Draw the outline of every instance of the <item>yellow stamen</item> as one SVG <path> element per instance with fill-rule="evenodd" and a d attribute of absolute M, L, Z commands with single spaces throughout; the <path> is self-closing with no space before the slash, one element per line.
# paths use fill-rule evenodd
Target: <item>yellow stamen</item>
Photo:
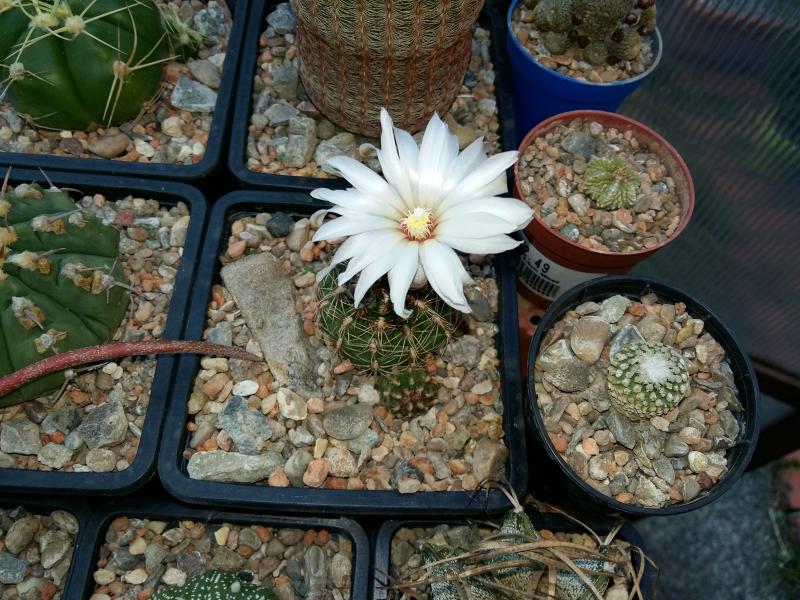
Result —
<path fill-rule="evenodd" d="M 405 235 L 410 239 L 419 241 L 427 239 L 431 236 L 434 225 L 430 210 L 419 207 L 417 207 L 407 213 L 406 217 L 401 222 L 401 227 Z"/>

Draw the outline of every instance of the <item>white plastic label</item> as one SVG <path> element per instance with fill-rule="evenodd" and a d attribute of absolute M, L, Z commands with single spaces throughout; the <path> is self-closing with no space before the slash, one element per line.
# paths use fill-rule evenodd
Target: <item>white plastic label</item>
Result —
<path fill-rule="evenodd" d="M 521 257 L 517 265 L 517 274 L 521 282 L 535 294 L 548 300 L 554 300 L 565 291 L 588 280 L 604 276 L 604 273 L 585 272 L 568 269 L 548 259 L 537 250 L 526 237 L 525 242 L 527 250 Z"/>

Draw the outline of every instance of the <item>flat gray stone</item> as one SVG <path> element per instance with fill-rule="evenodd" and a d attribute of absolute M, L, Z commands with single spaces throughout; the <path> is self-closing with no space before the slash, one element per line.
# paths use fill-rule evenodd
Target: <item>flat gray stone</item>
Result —
<path fill-rule="evenodd" d="M 276 33 L 280 35 L 294 32 L 297 25 L 297 20 L 293 10 L 288 2 L 283 2 L 275 6 L 274 10 L 267 16 L 267 23 L 274 28 Z"/>
<path fill-rule="evenodd" d="M 506 460 L 508 453 L 507 447 L 498 442 L 483 437 L 476 445 L 473 454 L 473 473 L 479 483 L 491 478 L 500 479 L 503 473 Z"/>
<path fill-rule="evenodd" d="M 3 424 L 0 433 L 0 450 L 7 453 L 13 454 L 36 455 L 42 447 L 39 432 L 39 427 L 24 416 L 19 416 Z"/>
<path fill-rule="evenodd" d="M 117 401 L 109 401 L 100 405 L 87 415 L 76 431 L 89 448 L 96 448 L 118 444 L 124 440 L 128 426 L 127 419 L 122 405 Z"/>
<path fill-rule="evenodd" d="M 213 112 L 217 99 L 217 93 L 206 85 L 188 78 L 187 76 L 181 75 L 176 84 L 170 98 L 170 102 L 174 107 L 192 112 Z"/>
<path fill-rule="evenodd" d="M 17 558 L 8 552 L 0 552 L 0 583 L 5 584 L 17 584 L 22 582 L 28 567 L 28 562 Z"/>
<path fill-rule="evenodd" d="M 40 541 L 40 546 L 41 564 L 45 569 L 49 569 L 64 558 L 73 546 L 73 539 L 66 532 L 58 530 L 50 530 L 43 535 Z"/>
<path fill-rule="evenodd" d="M 585 316 L 577 321 L 570 335 L 570 346 L 575 355 L 583 361 L 589 364 L 594 364 L 600 357 L 609 336 L 609 323 L 601 318 L 593 316 Z"/>
<path fill-rule="evenodd" d="M 368 429 L 373 419 L 373 412 L 371 407 L 366 405 L 355 405 L 351 406 L 346 406 L 332 410 L 325 414 L 323 421 L 323 425 L 327 434 L 331 437 L 342 440 L 350 440 L 358 437 Z"/>
<path fill-rule="evenodd" d="M 279 259 L 268 252 L 249 256 L 229 264 L 222 269 L 221 275 L 226 288 L 230 291 L 254 338 L 258 341 L 265 359 L 279 384 L 291 387 L 292 389 L 313 390 L 316 377 L 311 358 L 312 354 L 307 335 L 302 328 L 300 317 L 294 312 L 295 296 L 294 283 L 285 271 Z"/>
<path fill-rule="evenodd" d="M 27 547 L 34 537 L 40 526 L 40 521 L 37 517 L 29 515 L 14 522 L 9 528 L 6 534 L 5 541 L 6 547 L 8 551 L 14 554 L 18 554 Z"/>
<path fill-rule="evenodd" d="M 218 451 L 200 452 L 193 454 L 188 463 L 187 468 L 190 478 L 198 480 L 207 480 L 223 482 L 232 482 L 253 483 L 267 478 L 276 470 L 284 465 L 284 460 L 278 453 L 270 452 L 254 456 L 233 452 Z"/>
<path fill-rule="evenodd" d="M 313 459 L 312 454 L 306 450 L 302 449 L 298 449 L 289 458 L 283 468 L 286 475 L 293 487 L 303 487 L 303 476 L 308 466 Z"/>
<path fill-rule="evenodd" d="M 602 302 L 600 310 L 596 315 L 611 323 L 616 323 L 627 310 L 631 303 L 629 299 L 620 295 L 616 295 L 606 299 Z"/>
<path fill-rule="evenodd" d="M 608 428 L 614 436 L 617 442 L 629 449 L 633 449 L 636 445 L 637 441 L 637 437 L 635 428 L 632 422 L 625 416 L 612 409 L 605 416 L 606 424 Z"/>
<path fill-rule="evenodd" d="M 217 421 L 217 426 L 227 432 L 239 452 L 250 455 L 259 454 L 265 442 L 269 440 L 272 434 L 272 429 L 265 415 L 258 411 L 249 408 L 244 399 L 239 396 L 233 396 L 229 400 L 225 408 L 219 415 Z"/>
<path fill-rule="evenodd" d="M 616 353 L 622 348 L 633 343 L 645 342 L 644 338 L 635 325 L 631 324 L 626 324 L 613 336 L 610 348 L 609 357 L 613 358 Z"/>
<path fill-rule="evenodd" d="M 55 469 L 59 469 L 65 465 L 72 457 L 73 451 L 60 444 L 50 443 L 41 448 L 36 459 L 41 463 Z"/>

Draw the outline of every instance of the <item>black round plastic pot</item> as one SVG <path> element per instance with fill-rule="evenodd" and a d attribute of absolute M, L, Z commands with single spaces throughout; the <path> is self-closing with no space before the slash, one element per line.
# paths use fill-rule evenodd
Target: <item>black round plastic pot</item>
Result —
<path fill-rule="evenodd" d="M 447 524 L 460 526 L 474 524 L 474 522 L 459 520 L 396 520 L 386 521 L 379 529 L 373 541 L 373 563 L 372 570 L 374 574 L 371 595 L 371 600 L 387 600 L 389 596 L 387 588 L 390 584 L 389 577 L 391 570 L 391 542 L 399 528 L 434 527 L 441 524 Z M 576 524 L 561 516 L 549 513 L 528 513 L 536 530 L 547 529 L 554 532 L 566 532 L 585 533 Z M 617 539 L 623 540 L 642 550 L 642 554 L 632 553 L 633 568 L 638 572 L 643 556 L 647 554 L 642 537 L 632 524 L 625 523 L 617 535 Z M 640 587 L 644 595 L 643 600 L 655 599 L 655 587 L 657 571 L 651 562 L 645 561 Z M 614 522 L 581 519 L 601 537 L 608 534 L 614 526 Z"/>
<path fill-rule="evenodd" d="M 120 503 L 112 503 L 99 507 L 94 511 L 80 552 L 76 551 L 77 560 L 73 560 L 74 573 L 68 594 L 63 595 L 64 600 L 89 600 L 96 586 L 93 577 L 101 547 L 105 542 L 106 532 L 114 519 L 120 517 L 160 520 L 168 522 L 190 520 L 204 523 L 208 527 L 224 523 L 244 525 L 261 525 L 276 528 L 325 529 L 331 533 L 349 538 L 353 544 L 354 558 L 352 565 L 352 599 L 367 598 L 369 581 L 370 546 L 367 536 L 362 527 L 355 520 L 344 518 L 323 518 L 223 512 L 206 509 L 190 507 L 169 501 L 149 500 L 143 502 L 131 499 Z"/>
<path fill-rule="evenodd" d="M 329 514 L 444 514 L 455 511 L 465 514 L 481 514 L 503 510 L 511 505 L 500 491 L 474 492 L 424 492 L 403 495 L 395 491 L 356 491 L 304 488 L 285 488 L 194 480 L 188 477 L 184 455 L 188 440 L 186 426 L 188 402 L 199 367 L 200 357 L 186 355 L 181 357 L 170 401 L 158 466 L 160 478 L 169 493 L 183 502 L 225 507 L 267 508 L 281 512 L 314 511 Z M 195 280 L 185 334 L 186 339 L 199 340 L 203 334 L 212 285 L 219 280 L 219 255 L 225 251 L 231 223 L 244 215 L 281 210 L 296 215 L 306 216 L 329 205 L 312 199 L 307 194 L 283 192 L 234 192 L 216 202 L 211 212 L 202 255 Z M 498 355 L 501 359 L 501 394 L 504 406 L 505 443 L 509 451 L 505 473 L 510 485 L 520 497 L 524 496 L 527 484 L 526 454 L 521 389 L 516 308 L 515 274 L 511 255 L 507 253 L 496 260 L 497 283 L 499 292 Z"/>
<path fill-rule="evenodd" d="M 39 496 L 34 498 L 12 495 L 4 495 L 0 504 L 3 508 L 12 509 L 21 506 L 29 513 L 40 515 L 50 513 L 56 510 L 64 510 L 75 516 L 79 524 L 79 530 L 76 536 L 72 559 L 63 586 L 60 592 L 63 599 L 70 599 L 79 597 L 73 594 L 76 589 L 76 581 L 82 578 L 76 575 L 83 572 L 80 557 L 90 540 L 92 515 L 89 507 L 85 502 L 59 498 L 50 498 Z"/>
<path fill-rule="evenodd" d="M 172 181 L 194 181 L 202 179 L 216 171 L 221 164 L 227 148 L 227 140 L 239 62 L 249 0 L 217 0 L 225 3 L 231 11 L 232 22 L 217 100 L 213 114 L 213 119 L 203 159 L 193 165 L 128 162 L 110 159 L 70 157 L 41 154 L 10 152 L 0 152 L 0 167 L 41 168 L 50 174 L 54 169 L 74 173 L 89 173 L 104 175 L 163 178 Z"/>
<path fill-rule="evenodd" d="M 177 360 L 174 356 L 160 356 L 158 360 L 152 384 L 146 416 L 135 460 L 126 470 L 106 473 L 92 473 L 46 471 L 0 468 L 0 490 L 25 493 L 41 492 L 82 496 L 123 495 L 135 490 L 147 481 L 155 471 L 155 461 L 169 393 Z M 184 184 L 129 178 L 115 178 L 96 175 L 49 172 L 45 176 L 42 172 L 13 170 L 11 174 L 10 185 L 38 182 L 46 189 L 52 183 L 55 187 L 77 190 L 85 194 L 100 193 L 109 198 L 118 199 L 133 194 L 159 201 L 162 205 L 169 206 L 182 202 L 188 206 L 190 213 L 190 223 L 164 329 L 163 339 L 180 339 L 182 332 L 206 215 L 206 203 L 201 193 L 194 188 Z"/>
<path fill-rule="evenodd" d="M 621 276 L 609 276 L 584 283 L 571 289 L 553 303 L 542 317 L 533 338 L 528 358 L 528 381 L 529 403 L 526 409 L 526 419 L 530 432 L 538 444 L 537 448 L 531 447 L 531 469 L 537 468 L 538 478 L 551 493 L 556 490 L 562 501 L 565 496 L 580 508 L 593 512 L 606 511 L 642 517 L 671 515 L 690 511 L 701 507 L 722 496 L 743 474 L 755 450 L 759 429 L 759 390 L 754 370 L 747 355 L 729 328 L 706 306 L 692 296 L 668 284 L 648 278 Z M 740 425 L 740 437 L 735 446 L 727 451 L 728 471 L 712 489 L 689 502 L 675 504 L 662 508 L 648 508 L 621 502 L 600 492 L 589 485 L 568 465 L 551 443 L 539 411 L 532 372 L 544 338 L 556 322 L 568 311 L 583 303 L 593 301 L 598 302 L 617 294 L 637 299 L 645 293 L 654 293 L 661 299 L 685 303 L 688 315 L 704 320 L 704 331 L 710 333 L 723 348 L 732 371 L 743 411 L 735 413 Z"/>
<path fill-rule="evenodd" d="M 265 0 L 261 2 L 251 2 L 247 27 L 242 48 L 231 136 L 230 151 L 228 155 L 228 168 L 240 185 L 248 187 L 307 191 L 321 186 L 342 189 L 349 186 L 342 178 L 330 179 L 259 173 L 247 169 L 247 149 L 250 119 L 254 108 L 254 77 L 261 48 L 259 44 L 260 37 L 266 26 L 266 17 L 282 0 Z M 515 150 L 517 146 L 515 134 L 511 83 L 508 73 L 508 60 L 505 50 L 505 24 L 499 15 L 497 7 L 487 1 L 477 22 L 491 32 L 490 54 L 496 75 L 495 88 L 502 146 L 504 150 Z"/>

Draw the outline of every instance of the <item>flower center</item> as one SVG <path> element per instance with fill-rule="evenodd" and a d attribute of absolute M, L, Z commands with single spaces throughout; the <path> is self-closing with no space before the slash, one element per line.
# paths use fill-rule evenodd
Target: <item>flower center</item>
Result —
<path fill-rule="evenodd" d="M 431 211 L 420 207 L 416 207 L 408 212 L 405 217 L 401 222 L 401 227 L 407 238 L 414 240 L 424 240 L 431 237 L 432 231 L 434 225 Z"/>

